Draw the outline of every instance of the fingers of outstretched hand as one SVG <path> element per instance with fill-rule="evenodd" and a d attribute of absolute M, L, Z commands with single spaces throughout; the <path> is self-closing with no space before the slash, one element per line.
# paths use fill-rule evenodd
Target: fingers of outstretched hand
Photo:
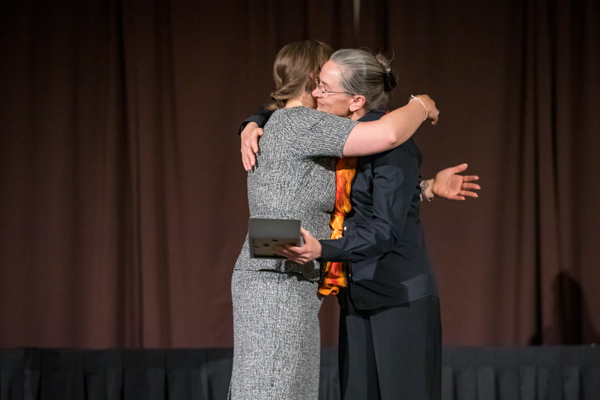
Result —
<path fill-rule="evenodd" d="M 465 182 L 463 182 L 461 186 L 462 189 L 464 190 L 468 189 L 473 190 L 479 190 L 481 187 L 477 184 Z"/>
<path fill-rule="evenodd" d="M 475 192 L 463 190 L 462 189 L 459 193 L 459 195 L 464 196 L 477 198 L 478 196 L 479 195 Z M 463 198 L 464 200 L 464 197 Z"/>
<path fill-rule="evenodd" d="M 464 182 L 468 182 L 475 181 L 479 180 L 479 177 L 476 175 L 467 175 L 469 176 L 464 176 L 463 179 Z"/>
<path fill-rule="evenodd" d="M 462 164 L 449 168 L 451 169 L 453 173 L 459 173 L 464 171 L 468 168 L 468 164 L 466 163 L 462 163 Z"/>

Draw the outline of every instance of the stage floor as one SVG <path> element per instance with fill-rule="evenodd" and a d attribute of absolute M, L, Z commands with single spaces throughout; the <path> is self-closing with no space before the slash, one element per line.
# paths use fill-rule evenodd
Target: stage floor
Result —
<path fill-rule="evenodd" d="M 114 349 L 104 350 L 27 348 L 0 350 L 0 400 L 222 400 L 226 399 L 231 370 L 232 349 Z M 442 400 L 600 400 L 600 346 L 558 346 L 554 347 L 475 347 L 443 348 Z M 335 348 L 323 348 L 321 363 L 320 400 L 339 400 L 337 364 L 337 352 Z"/>

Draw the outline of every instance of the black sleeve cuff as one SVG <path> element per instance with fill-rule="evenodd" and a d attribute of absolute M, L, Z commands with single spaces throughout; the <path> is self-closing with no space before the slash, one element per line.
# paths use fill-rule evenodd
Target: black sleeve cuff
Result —
<path fill-rule="evenodd" d="M 249 122 L 255 122 L 262 129 L 266 123 L 269 119 L 274 111 L 275 110 L 268 110 L 264 108 L 260 108 L 255 114 L 245 120 L 240 126 L 238 133 L 239 136 Z"/>
<path fill-rule="evenodd" d="M 318 260 L 321 261 L 339 261 L 342 255 L 341 249 L 334 244 L 340 244 L 341 239 L 336 240 L 321 240 L 319 241 L 322 247 L 321 256 Z"/>

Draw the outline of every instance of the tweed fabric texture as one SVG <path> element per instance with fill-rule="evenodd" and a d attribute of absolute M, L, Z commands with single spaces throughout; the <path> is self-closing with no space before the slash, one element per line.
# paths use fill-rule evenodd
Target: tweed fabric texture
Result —
<path fill-rule="evenodd" d="M 249 173 L 247 183 L 250 218 L 298 219 L 302 221 L 302 226 L 318 239 L 326 239 L 330 237 L 329 219 L 335 203 L 335 167 L 337 158 L 342 156 L 343 148 L 348 135 L 357 122 L 305 107 L 296 107 L 275 111 L 266 125 L 260 143 L 260 152 L 257 157 L 257 166 L 254 172 Z M 315 261 L 301 265 L 288 261 L 250 258 L 247 239 L 234 268 L 241 270 L 272 270 L 302 274 L 307 280 L 316 281 L 320 280 L 321 264 Z"/>
<path fill-rule="evenodd" d="M 318 400 L 320 358 L 320 336 L 318 320 L 319 301 L 317 297 L 317 284 L 321 276 L 321 265 L 317 261 L 301 265 L 288 261 L 273 259 L 250 259 L 247 239 L 234 267 L 232 283 L 232 297 L 234 313 L 234 353 L 230 395 L 231 400 L 256 400 L 279 399 Z M 275 111 L 266 125 L 261 140 L 256 169 L 248 175 L 248 193 L 250 218 L 300 219 L 304 227 L 318 239 L 328 238 L 330 234 L 328 223 L 335 201 L 335 160 L 341 156 L 346 139 L 357 122 L 303 107 L 295 107 Z"/>
<path fill-rule="evenodd" d="M 269 399 L 304 400 L 318 400 L 320 356 L 320 337 L 318 315 L 321 302 L 317 297 L 317 284 L 303 279 L 300 275 L 283 273 L 272 271 L 234 271 L 232 282 L 232 294 L 234 298 L 234 320 L 235 330 L 232 378 L 230 388 L 230 399 L 246 399 L 265 400 Z"/>

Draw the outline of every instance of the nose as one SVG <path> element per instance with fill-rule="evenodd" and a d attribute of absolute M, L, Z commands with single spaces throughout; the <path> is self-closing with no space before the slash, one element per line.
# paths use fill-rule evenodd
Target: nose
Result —
<path fill-rule="evenodd" d="M 322 97 L 322 93 L 318 86 L 312 91 L 312 96 L 316 98 L 318 98 Z"/>

